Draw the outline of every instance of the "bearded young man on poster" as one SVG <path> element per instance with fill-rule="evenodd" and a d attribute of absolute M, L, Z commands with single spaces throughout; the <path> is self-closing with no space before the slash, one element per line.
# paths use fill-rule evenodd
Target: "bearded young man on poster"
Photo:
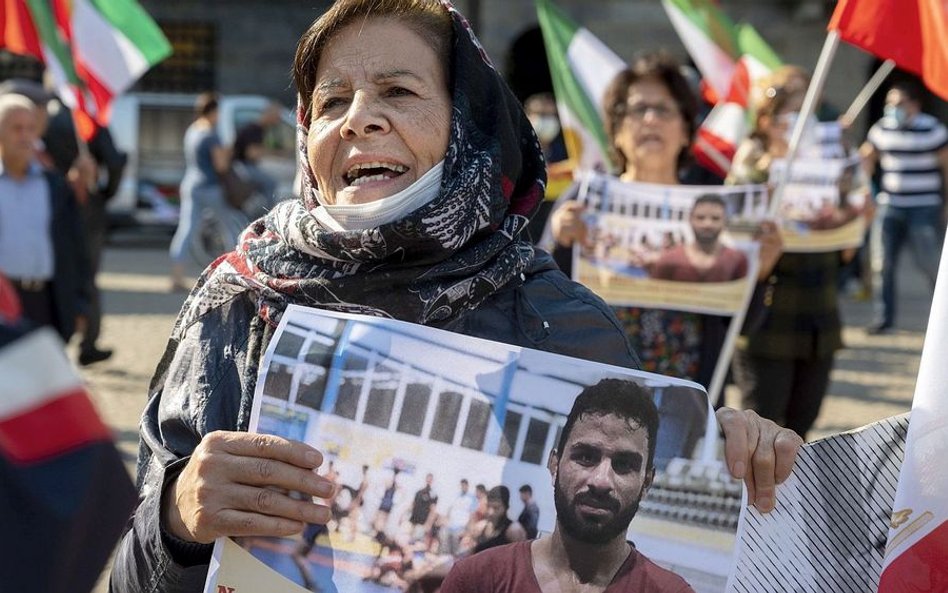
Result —
<path fill-rule="evenodd" d="M 626 532 L 654 478 L 653 462 L 660 415 L 647 388 L 626 380 L 606 379 L 583 390 L 574 402 L 556 449 L 551 453 L 548 465 L 553 481 L 557 518 L 553 534 L 537 540 L 513 543 L 476 554 L 456 564 L 442 585 L 441 593 L 529 593 L 554 591 L 573 592 L 597 590 L 607 592 L 633 591 L 647 593 L 693 593 L 692 589 L 682 578 L 652 562 L 626 540 Z"/>

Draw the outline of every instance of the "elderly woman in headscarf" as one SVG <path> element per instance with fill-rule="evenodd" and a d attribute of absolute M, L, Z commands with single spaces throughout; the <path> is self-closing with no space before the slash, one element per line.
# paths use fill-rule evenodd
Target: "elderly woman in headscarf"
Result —
<path fill-rule="evenodd" d="M 154 379 L 142 421 L 139 472 L 142 500 L 115 560 L 111 584 L 118 591 L 202 591 L 214 538 L 221 536 L 287 536 L 330 518 L 330 509 L 308 499 L 329 496 L 333 485 L 312 471 L 323 463 L 320 451 L 275 436 L 246 434 L 259 363 L 281 312 L 291 303 L 394 318 L 517 345 L 634 368 L 639 364 L 610 308 L 585 288 L 568 280 L 544 253 L 536 251 L 520 234 L 543 198 L 544 168 L 539 144 L 519 104 L 491 64 L 467 24 L 446 0 L 340 0 L 314 23 L 299 42 L 294 71 L 299 96 L 300 154 L 305 186 L 301 200 L 283 203 L 245 230 L 235 251 L 209 266 L 182 309 Z M 731 471 L 748 482 L 752 500 L 765 510 L 773 506 L 774 484 L 788 475 L 800 442 L 797 436 L 751 414 L 728 410 L 719 412 Z M 304 493 L 306 501 L 286 495 L 289 490 Z"/>

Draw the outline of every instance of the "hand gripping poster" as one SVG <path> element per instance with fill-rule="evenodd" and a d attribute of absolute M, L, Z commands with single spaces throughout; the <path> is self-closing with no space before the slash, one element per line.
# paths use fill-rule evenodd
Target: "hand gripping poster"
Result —
<path fill-rule="evenodd" d="M 626 535 L 637 553 L 653 561 L 665 577 L 684 581 L 697 593 L 723 592 L 733 564 L 737 523 L 743 499 L 743 485 L 728 475 L 716 424 L 705 390 L 691 382 L 483 340 L 404 322 L 292 306 L 286 311 L 267 349 L 256 388 L 250 430 L 302 441 L 322 451 L 325 461 L 317 472 L 337 483 L 333 496 L 317 501 L 332 508 L 332 519 L 324 525 L 307 525 L 303 533 L 290 537 L 218 539 L 204 591 L 347 592 L 435 591 L 457 560 L 508 542 L 545 537 L 565 524 L 577 526 L 594 515 Z M 597 420 L 620 431 L 616 441 L 629 472 L 644 478 L 630 481 L 628 496 L 593 503 L 582 498 L 565 468 L 594 454 L 600 434 L 589 428 L 587 414 L 600 414 Z"/>

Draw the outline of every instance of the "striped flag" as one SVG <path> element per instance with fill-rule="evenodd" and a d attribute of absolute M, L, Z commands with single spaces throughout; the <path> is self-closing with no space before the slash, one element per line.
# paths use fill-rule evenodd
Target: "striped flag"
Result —
<path fill-rule="evenodd" d="M 581 169 L 609 169 L 608 143 L 603 124 L 601 104 L 605 89 L 619 71 L 626 67 L 624 61 L 584 27 L 579 26 L 549 0 L 537 0 L 538 18 L 550 67 L 559 116 L 569 157 Z"/>
<path fill-rule="evenodd" d="M 0 0 L 0 46 L 14 53 L 32 56 L 42 61 L 51 75 L 58 95 L 73 112 L 79 132 L 86 141 L 94 135 L 96 123 L 102 127 L 108 124 L 112 99 L 126 90 L 152 66 L 171 54 L 171 47 L 159 28 L 139 4 L 133 0 Z"/>
<path fill-rule="evenodd" d="M 713 93 L 711 103 L 717 103 L 720 99 L 728 96 L 737 61 L 741 54 L 737 32 L 733 22 L 729 18 L 713 0 L 662 0 L 663 5 L 682 42 Z"/>
<path fill-rule="evenodd" d="M 741 55 L 734 70 L 730 86 L 724 100 L 718 103 L 707 116 L 697 132 L 693 151 L 696 159 L 702 166 L 722 177 L 726 176 L 738 146 L 750 131 L 751 110 L 750 91 L 760 79 L 781 65 L 780 59 L 753 27 L 747 24 L 741 24 L 736 28 L 738 44 Z"/>
<path fill-rule="evenodd" d="M 65 356 L 62 343 L 51 328 L 40 328 L 27 333 L 4 322 L 0 327 L 0 447 L 0 588 L 4 591 L 41 591 L 52 593 L 91 591 L 128 519 L 136 500 L 135 489 L 112 441 L 110 430 L 101 422 L 81 382 Z"/>
<path fill-rule="evenodd" d="M 948 254 L 948 247 L 943 252 L 917 379 L 903 461 L 891 519 L 882 574 L 878 593 L 924 593 L 948 590 L 948 472 L 945 467 L 948 456 L 948 398 L 945 390 L 948 383 L 948 367 L 944 364 L 948 356 Z"/>

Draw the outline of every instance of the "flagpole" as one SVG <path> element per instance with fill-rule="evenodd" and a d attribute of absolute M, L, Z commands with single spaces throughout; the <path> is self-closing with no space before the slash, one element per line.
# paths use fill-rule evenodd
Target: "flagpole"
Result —
<path fill-rule="evenodd" d="M 784 176 L 778 180 L 770 206 L 769 216 L 775 219 L 784 189 L 791 177 L 791 169 L 798 150 L 807 121 L 815 112 L 817 104 L 821 96 L 832 61 L 838 48 L 840 39 L 837 30 L 832 30 L 828 34 L 806 93 L 802 107 L 793 129 L 786 157 L 787 164 Z"/>
<path fill-rule="evenodd" d="M 843 125 L 851 125 L 855 120 L 868 102 L 895 67 L 896 65 L 893 60 L 885 60 L 856 97 L 851 105 L 840 119 Z"/>
<path fill-rule="evenodd" d="M 731 161 L 713 145 L 700 137 L 698 137 L 695 142 L 696 145 L 701 147 L 703 153 L 727 174 L 731 167 Z"/>

